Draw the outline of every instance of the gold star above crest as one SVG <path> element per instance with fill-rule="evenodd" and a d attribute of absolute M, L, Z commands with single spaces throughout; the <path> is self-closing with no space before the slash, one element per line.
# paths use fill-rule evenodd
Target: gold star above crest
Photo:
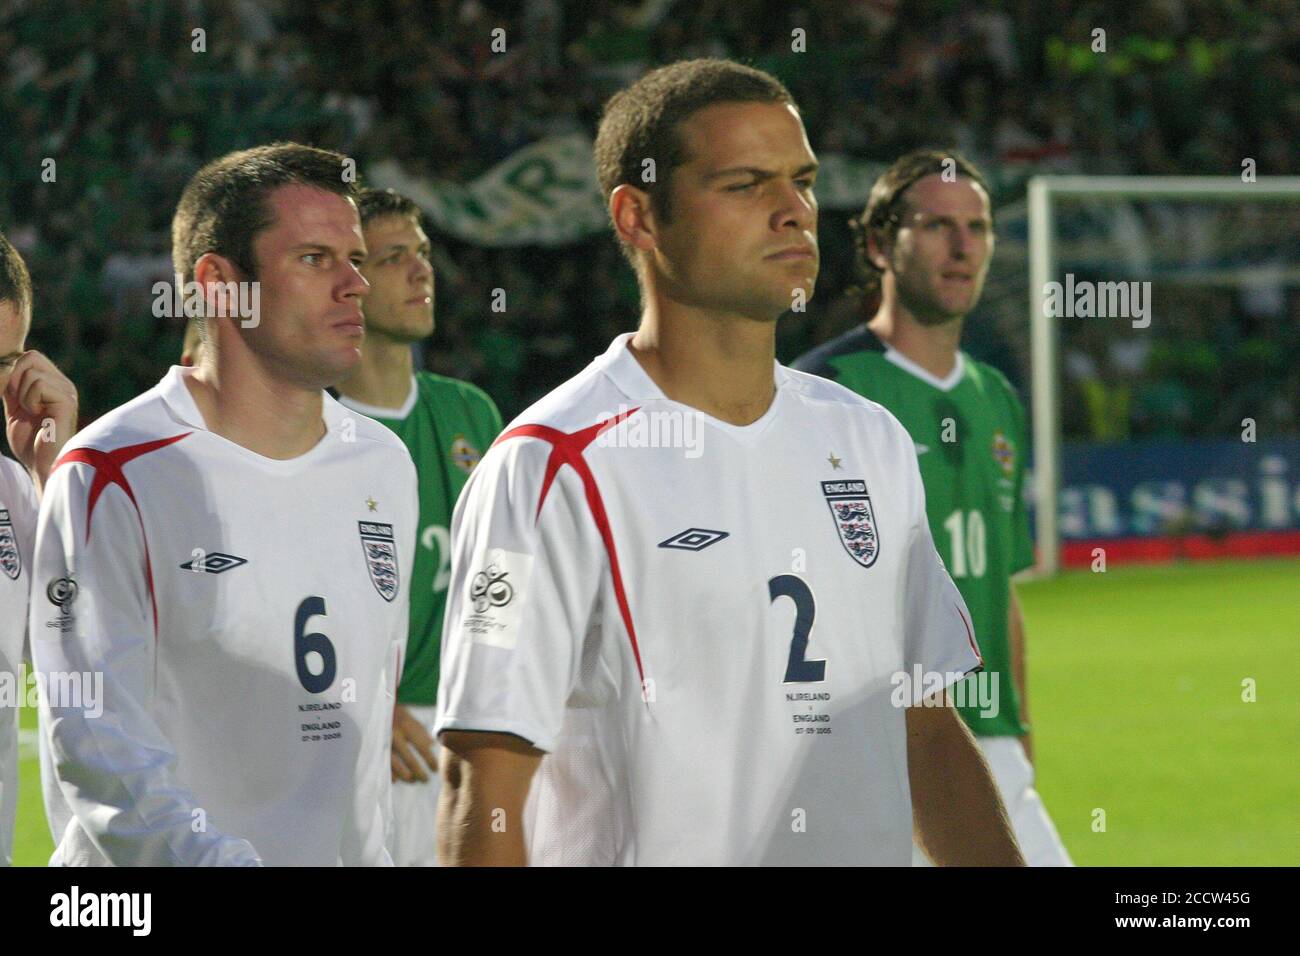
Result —
<path fill-rule="evenodd" d="M 833 469 L 837 470 L 841 469 L 841 463 L 842 459 L 836 457 L 832 451 L 827 460 L 831 465 Z"/>
<path fill-rule="evenodd" d="M 366 502 L 369 512 L 377 512 L 377 502 L 373 498 L 368 496 Z"/>

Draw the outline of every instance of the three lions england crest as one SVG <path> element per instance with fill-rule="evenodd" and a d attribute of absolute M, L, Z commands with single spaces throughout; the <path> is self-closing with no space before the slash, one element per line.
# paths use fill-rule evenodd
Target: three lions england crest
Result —
<path fill-rule="evenodd" d="M 380 596 L 390 603 L 395 599 L 400 586 L 397 553 L 391 524 L 374 522 L 358 521 L 359 532 L 369 574 L 372 582 Z"/>
<path fill-rule="evenodd" d="M 8 509 L 0 509 L 0 569 L 12 580 L 17 580 L 21 572 L 21 558 Z"/>
<path fill-rule="evenodd" d="M 865 481 L 848 479 L 821 482 L 823 493 L 826 499 L 842 544 L 851 558 L 864 568 L 872 567 L 879 553 L 879 542 L 873 510 Z"/>

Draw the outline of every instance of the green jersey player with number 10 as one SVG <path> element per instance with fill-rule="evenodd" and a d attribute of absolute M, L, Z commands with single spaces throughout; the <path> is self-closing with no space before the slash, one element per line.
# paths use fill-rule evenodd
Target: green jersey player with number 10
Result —
<path fill-rule="evenodd" d="M 382 423 L 398 435 L 411 453 L 418 474 L 420 518 L 411 599 L 408 647 L 394 715 L 392 753 L 394 829 L 393 859 L 396 865 L 436 865 L 435 829 L 439 779 L 435 744 L 431 732 L 439 675 L 440 643 L 450 566 L 450 526 L 453 507 L 474 466 L 502 429 L 501 417 L 490 397 L 469 383 L 422 371 L 415 374 L 410 346 L 433 333 L 434 283 L 429 240 L 421 226 L 419 206 L 392 190 L 362 189 L 358 205 L 368 252 L 361 270 L 371 287 L 364 308 L 367 332 L 358 369 L 339 389 L 341 403 Z"/>
<path fill-rule="evenodd" d="M 1005 376 L 991 366 L 975 361 L 958 349 L 964 317 L 977 304 L 995 244 L 988 191 L 982 174 L 961 156 L 937 151 L 917 151 L 901 158 L 875 183 L 862 218 L 852 223 L 868 293 L 880 288 L 880 307 L 870 321 L 804 355 L 793 367 L 829 378 L 890 409 L 914 440 L 926 496 L 927 518 L 938 550 L 969 608 L 986 667 L 954 690 L 959 711 L 976 736 L 997 782 L 1029 865 L 1069 865 L 1069 859 L 1033 786 L 1024 668 L 1023 625 L 1009 578 L 1034 563 L 1022 493 L 1028 440 L 1023 407 Z M 914 862 L 924 866 L 924 856 L 914 853 Z"/>

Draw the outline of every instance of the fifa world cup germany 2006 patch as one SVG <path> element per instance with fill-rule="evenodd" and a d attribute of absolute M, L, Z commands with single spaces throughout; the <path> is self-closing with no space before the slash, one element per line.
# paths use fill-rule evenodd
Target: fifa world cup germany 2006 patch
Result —
<path fill-rule="evenodd" d="M 509 650 L 515 648 L 522 618 L 522 608 L 526 601 L 533 560 L 533 555 L 494 548 L 472 565 L 479 570 L 470 578 L 460 624 L 461 631 L 469 641 Z"/>
<path fill-rule="evenodd" d="M 879 541 L 871 503 L 865 481 L 861 480 L 821 481 L 823 493 L 826 499 L 842 544 L 849 555 L 864 568 L 872 567 L 879 553 Z"/>
<path fill-rule="evenodd" d="M 359 531 L 367 566 L 373 585 L 384 600 L 391 603 L 395 598 L 399 589 L 399 572 L 392 524 L 372 522 L 358 521 Z"/>
<path fill-rule="evenodd" d="M 479 462 L 482 456 L 481 452 L 461 434 L 455 435 L 451 444 L 450 451 L 453 462 L 466 473 L 470 473 Z"/>

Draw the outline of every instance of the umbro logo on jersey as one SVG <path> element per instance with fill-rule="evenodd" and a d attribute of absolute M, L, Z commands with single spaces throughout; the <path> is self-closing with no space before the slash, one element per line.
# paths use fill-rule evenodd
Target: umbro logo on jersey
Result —
<path fill-rule="evenodd" d="M 17 580 L 21 572 L 21 560 L 10 515 L 8 509 L 0 509 L 0 569 L 12 580 Z"/>
<path fill-rule="evenodd" d="M 926 453 L 930 450 L 929 446 L 919 443 L 914 443 L 916 453 L 918 457 Z"/>
<path fill-rule="evenodd" d="M 865 481 L 861 480 L 821 481 L 823 492 L 831 511 L 840 540 L 849 556 L 864 568 L 870 568 L 878 556 L 879 544 L 872 506 Z"/>
<path fill-rule="evenodd" d="M 692 527 L 669 538 L 657 545 L 661 548 L 694 551 L 700 551 L 729 536 L 729 532 L 711 530 Z"/>
<path fill-rule="evenodd" d="M 218 574 L 247 563 L 247 559 L 224 553 L 216 552 L 204 554 L 178 566 L 182 569 L 197 572 L 203 572 Z"/>

